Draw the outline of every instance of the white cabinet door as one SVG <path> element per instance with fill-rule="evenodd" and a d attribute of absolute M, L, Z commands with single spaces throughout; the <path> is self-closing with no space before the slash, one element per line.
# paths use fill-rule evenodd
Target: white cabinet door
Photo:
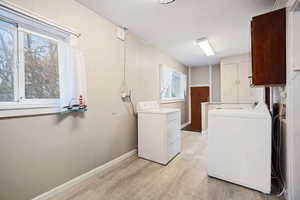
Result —
<path fill-rule="evenodd" d="M 241 103 L 251 103 L 252 101 L 252 96 L 251 91 L 249 77 L 248 79 L 249 74 L 250 66 L 249 62 L 245 62 L 243 63 L 239 63 L 238 72 L 238 102 Z"/>
<path fill-rule="evenodd" d="M 237 103 L 238 101 L 238 89 L 237 85 L 238 69 L 237 71 L 238 65 L 236 64 L 223 64 L 221 67 L 221 98 L 222 102 L 227 103 Z"/>

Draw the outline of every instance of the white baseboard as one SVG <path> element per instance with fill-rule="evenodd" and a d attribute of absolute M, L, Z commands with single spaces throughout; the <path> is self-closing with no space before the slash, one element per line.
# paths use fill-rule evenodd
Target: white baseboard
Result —
<path fill-rule="evenodd" d="M 190 122 L 187 122 L 183 124 L 182 123 L 181 128 L 185 128 L 186 126 L 190 124 Z"/>
<path fill-rule="evenodd" d="M 58 194 L 87 179 L 94 175 L 99 173 L 109 168 L 134 155 L 137 153 L 137 149 L 136 149 L 126 153 L 119 157 L 100 166 L 92 170 L 73 179 L 61 185 L 60 185 L 53 189 L 34 198 L 31 200 L 45 200 L 50 198 L 53 197 Z"/>
<path fill-rule="evenodd" d="M 202 135 L 205 135 L 209 132 L 206 130 L 201 132 Z"/>

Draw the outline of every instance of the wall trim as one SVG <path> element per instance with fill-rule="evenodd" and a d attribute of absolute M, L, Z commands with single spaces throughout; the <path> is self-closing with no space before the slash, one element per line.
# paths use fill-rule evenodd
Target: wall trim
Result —
<path fill-rule="evenodd" d="M 189 105 L 188 104 L 189 110 L 188 108 L 189 114 L 189 122 L 191 122 L 191 67 L 188 67 L 188 81 L 189 79 L 188 84 L 189 96 L 188 103 Z"/>
<path fill-rule="evenodd" d="M 192 122 L 189 121 L 181 125 L 181 128 L 184 128 Z"/>
<path fill-rule="evenodd" d="M 210 87 L 210 84 L 192 84 L 194 85 L 190 85 L 190 87 Z"/>
<path fill-rule="evenodd" d="M 287 33 L 287 83 L 286 87 L 287 95 L 286 103 L 287 107 L 286 113 L 287 117 L 286 119 L 287 125 L 287 135 L 286 142 L 287 150 L 286 148 L 287 153 L 286 164 L 287 171 L 286 172 L 286 184 L 287 189 L 284 195 L 287 200 L 294 200 L 299 195 L 295 189 L 294 181 L 295 183 L 295 168 L 294 170 L 295 148 L 292 142 L 295 140 L 294 136 L 297 131 L 295 129 L 295 123 L 297 123 L 296 117 L 300 114 L 295 114 L 294 106 L 297 102 L 294 96 L 295 92 L 295 84 L 293 80 L 294 75 L 300 72 L 293 71 L 294 65 L 293 61 L 294 59 L 294 40 L 295 36 L 294 32 L 295 26 L 295 20 L 294 16 L 297 11 L 297 7 L 299 6 L 300 0 L 289 0 L 287 6 L 289 8 L 287 18 L 288 16 Z"/>
<path fill-rule="evenodd" d="M 95 175 L 96 174 L 100 173 L 107 169 L 116 165 L 128 158 L 132 156 L 137 154 L 137 149 L 132 150 L 124 154 L 119 157 L 112 160 L 96 168 L 77 177 L 65 183 L 54 188 L 49 191 L 42 194 L 32 199 L 33 200 L 46 200 L 53 197 L 58 194 L 70 188 Z"/>
<path fill-rule="evenodd" d="M 210 84 L 209 89 L 209 101 L 212 102 L 212 98 L 213 94 L 212 89 L 213 89 L 212 86 L 212 65 L 209 65 L 209 86 Z"/>

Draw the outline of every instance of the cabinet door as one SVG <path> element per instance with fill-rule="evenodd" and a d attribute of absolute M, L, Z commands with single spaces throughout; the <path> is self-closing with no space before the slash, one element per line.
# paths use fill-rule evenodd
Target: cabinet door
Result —
<path fill-rule="evenodd" d="M 286 9 L 281 9 L 263 15 L 257 16 L 253 18 L 251 23 L 252 55 L 252 76 L 253 78 L 252 83 L 255 85 L 263 85 L 286 84 Z"/>
<path fill-rule="evenodd" d="M 238 69 L 238 64 L 223 64 L 221 67 L 221 98 L 222 102 L 227 103 L 237 103 L 238 101 L 238 91 L 237 82 L 238 72 L 237 67 Z"/>
<path fill-rule="evenodd" d="M 252 97 L 250 85 L 249 75 L 250 67 L 250 63 L 246 62 L 242 63 L 239 63 L 238 72 L 238 80 L 239 84 L 238 85 L 238 102 L 241 103 L 251 103 L 252 101 Z"/>

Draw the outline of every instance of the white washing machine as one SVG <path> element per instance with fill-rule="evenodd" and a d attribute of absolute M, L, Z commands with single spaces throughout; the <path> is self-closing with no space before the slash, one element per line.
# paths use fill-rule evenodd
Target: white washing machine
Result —
<path fill-rule="evenodd" d="M 154 101 L 148 102 L 138 102 L 138 156 L 142 158 L 146 159 L 165 165 L 177 155 L 181 150 L 181 124 L 180 109 L 160 108 L 159 103 Z"/>
<path fill-rule="evenodd" d="M 272 122 L 270 114 L 265 105 L 259 104 L 256 108 L 234 109 L 220 109 L 210 111 L 208 115 L 208 175 L 250 188 L 266 193 L 271 193 L 271 131 Z"/>

